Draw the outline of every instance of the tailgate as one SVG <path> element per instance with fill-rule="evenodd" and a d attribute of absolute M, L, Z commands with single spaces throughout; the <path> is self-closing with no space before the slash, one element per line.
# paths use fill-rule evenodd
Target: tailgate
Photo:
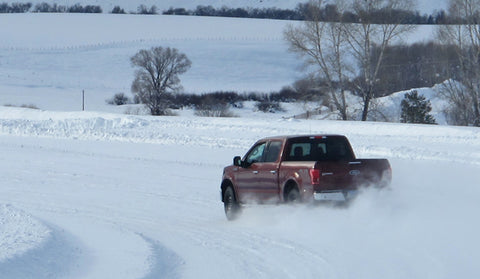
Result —
<path fill-rule="evenodd" d="M 317 192 L 347 190 L 354 190 L 362 186 L 370 186 L 383 187 L 389 185 L 391 178 L 391 169 L 388 160 L 384 159 L 358 159 L 351 161 L 329 162 L 317 162 L 315 168 L 320 170 L 320 175 L 319 184 L 314 186 L 314 190 Z"/>

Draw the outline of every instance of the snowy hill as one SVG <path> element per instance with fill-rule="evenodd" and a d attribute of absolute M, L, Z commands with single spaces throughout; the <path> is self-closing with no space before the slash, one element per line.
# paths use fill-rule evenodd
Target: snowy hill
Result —
<path fill-rule="evenodd" d="M 410 93 L 414 90 L 418 92 L 419 96 L 422 96 L 431 103 L 432 110 L 430 114 L 435 118 L 437 124 L 444 125 L 448 125 L 444 111 L 448 107 L 448 103 L 443 99 L 441 97 L 438 92 L 441 91 L 442 83 L 431 88 L 419 88 L 405 91 L 397 92 L 389 96 L 377 99 L 376 101 L 379 106 L 380 115 L 378 121 L 396 122 L 400 122 L 401 110 L 401 103 L 407 93 Z"/>

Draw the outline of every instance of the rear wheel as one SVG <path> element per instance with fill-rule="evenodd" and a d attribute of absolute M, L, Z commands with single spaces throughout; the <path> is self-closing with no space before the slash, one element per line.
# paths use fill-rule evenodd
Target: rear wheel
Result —
<path fill-rule="evenodd" d="M 291 187 L 288 191 L 285 196 L 285 202 L 290 203 L 296 203 L 300 202 L 300 195 L 299 191 L 297 187 Z"/>
<path fill-rule="evenodd" d="M 240 211 L 240 205 L 239 205 L 237 200 L 232 186 L 228 186 L 225 190 L 224 195 L 224 208 L 226 217 L 229 221 L 234 220 L 239 217 Z"/>

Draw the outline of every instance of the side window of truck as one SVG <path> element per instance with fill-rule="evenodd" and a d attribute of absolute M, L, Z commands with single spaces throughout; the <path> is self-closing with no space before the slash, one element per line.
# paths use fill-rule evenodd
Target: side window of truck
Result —
<path fill-rule="evenodd" d="M 247 154 L 245 161 L 246 162 L 249 164 L 251 164 L 264 161 L 263 160 L 263 155 L 265 150 L 266 144 L 267 143 L 261 143 L 257 145 Z"/>
<path fill-rule="evenodd" d="M 282 145 L 282 142 L 280 141 L 271 141 L 268 146 L 267 152 L 265 158 L 265 162 L 276 162 L 279 157 Z"/>

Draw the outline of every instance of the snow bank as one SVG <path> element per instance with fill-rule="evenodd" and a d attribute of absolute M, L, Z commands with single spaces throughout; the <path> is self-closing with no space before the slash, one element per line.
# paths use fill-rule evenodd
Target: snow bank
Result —
<path fill-rule="evenodd" d="M 251 117 L 232 118 L 172 117 L 139 116 L 103 113 L 81 112 L 54 112 L 8 107 L 0 107 L 0 134 L 20 136 L 62 138 L 89 140 L 122 141 L 182 146 L 202 146 L 214 148 L 247 148 L 259 138 L 273 135 L 322 133 L 329 134 L 344 134 L 349 137 L 358 156 L 381 157 L 450 161 L 480 164 L 480 131 L 476 128 L 429 125 L 407 125 L 394 123 L 299 120 L 276 118 L 261 118 L 261 113 Z M 379 134 L 388 142 L 388 147 L 372 143 Z M 460 149 L 447 148 L 452 144 L 464 146 Z M 220 135 L 216 131 L 223 131 Z"/>

